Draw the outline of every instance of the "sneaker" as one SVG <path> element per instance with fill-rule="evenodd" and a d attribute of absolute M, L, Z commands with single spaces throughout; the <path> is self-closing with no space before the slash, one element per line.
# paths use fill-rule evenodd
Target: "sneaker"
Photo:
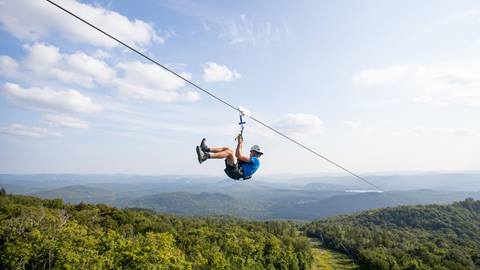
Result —
<path fill-rule="evenodd" d="M 207 154 L 202 151 L 200 147 L 201 146 L 196 146 L 196 149 L 198 160 L 200 164 L 207 160 L 208 158 Z"/>
<path fill-rule="evenodd" d="M 206 144 L 206 138 L 203 138 L 201 142 L 200 147 L 203 152 L 210 152 L 210 150 L 208 146 Z"/>

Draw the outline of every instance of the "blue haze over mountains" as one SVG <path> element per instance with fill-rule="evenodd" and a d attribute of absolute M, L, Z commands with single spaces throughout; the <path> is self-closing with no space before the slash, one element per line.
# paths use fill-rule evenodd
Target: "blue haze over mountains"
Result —
<path fill-rule="evenodd" d="M 470 198 L 480 199 L 480 173 L 451 173 L 372 175 L 367 178 L 384 189 L 383 193 L 373 192 L 371 188 L 351 177 L 345 176 L 304 176 L 260 177 L 250 181 L 234 181 L 221 177 L 167 175 L 157 176 L 127 175 L 86 175 L 64 174 L 14 175 L 0 174 L 0 183 L 9 193 L 31 195 L 47 198 L 60 198 L 69 203 L 99 203 L 128 208 L 140 208 L 184 215 L 227 215 L 258 219 L 282 219 L 311 220 L 341 214 L 347 214 L 369 209 L 394 206 L 438 203 L 443 204 Z"/>

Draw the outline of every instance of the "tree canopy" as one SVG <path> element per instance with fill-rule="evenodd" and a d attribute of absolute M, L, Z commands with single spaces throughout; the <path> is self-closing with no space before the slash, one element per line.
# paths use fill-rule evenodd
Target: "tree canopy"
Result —
<path fill-rule="evenodd" d="M 310 247 L 307 239 L 299 235 L 295 223 L 283 221 L 255 222 L 227 217 L 177 217 L 170 215 L 156 214 L 148 210 L 134 209 L 119 209 L 104 205 L 93 205 L 81 203 L 76 205 L 68 205 L 57 199 L 47 200 L 34 197 L 14 195 L 1 195 L 0 200 L 0 269 L 286 269 L 299 270 L 308 268 L 311 261 Z"/>
<path fill-rule="evenodd" d="M 356 258 L 362 269 L 457 269 L 480 269 L 480 202 L 471 199 L 449 205 L 405 206 L 367 211 L 355 215 L 343 216 L 313 222 L 305 226 L 308 235 L 318 238 L 328 247 L 350 254 Z"/>

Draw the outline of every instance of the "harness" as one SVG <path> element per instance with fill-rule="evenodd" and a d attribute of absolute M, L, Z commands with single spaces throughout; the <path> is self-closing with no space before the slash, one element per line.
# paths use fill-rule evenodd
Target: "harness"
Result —
<path fill-rule="evenodd" d="M 254 175 L 244 176 L 243 168 L 242 164 L 246 162 L 243 162 L 239 161 L 235 166 L 235 169 L 229 169 L 233 167 L 227 164 L 228 167 L 224 169 L 225 173 L 231 178 L 235 180 L 247 180 L 251 178 Z"/>
<path fill-rule="evenodd" d="M 238 167 L 239 173 L 240 171 L 243 176 L 244 171 L 243 173 L 243 168 L 242 164 L 245 162 L 239 161 L 237 165 Z M 247 180 L 251 178 L 252 178 L 253 175 L 248 175 L 250 176 L 244 176 L 240 179 L 244 180 Z"/>

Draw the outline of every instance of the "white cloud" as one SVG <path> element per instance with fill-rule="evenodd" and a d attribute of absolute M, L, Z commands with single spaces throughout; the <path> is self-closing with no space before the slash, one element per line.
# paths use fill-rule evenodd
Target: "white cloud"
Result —
<path fill-rule="evenodd" d="M 462 19 L 463 19 L 472 24 L 480 24 L 480 10 L 476 9 L 470 9 L 472 10 L 468 10 L 465 15 Z"/>
<path fill-rule="evenodd" d="M 94 55 L 93 56 L 98 59 L 107 59 L 111 57 L 111 54 L 103 50 L 97 49 L 99 50 L 96 50 Z"/>
<path fill-rule="evenodd" d="M 279 130 L 286 133 L 291 134 L 299 134 L 303 135 L 310 134 L 318 134 L 323 133 L 325 129 L 322 120 L 317 116 L 308 114 L 298 113 L 290 113 L 283 116 L 274 123 L 274 126 Z"/>
<path fill-rule="evenodd" d="M 2 74 L 2 76 L 8 76 L 8 77 L 16 75 L 18 70 L 18 64 L 15 60 L 8 56 L 2 55 L 0 57 L 0 74 Z"/>
<path fill-rule="evenodd" d="M 218 64 L 213 62 L 207 62 L 203 70 L 203 75 L 204 81 L 208 82 L 223 81 L 232 81 L 241 78 L 241 74 L 234 70 L 230 70 L 227 66 Z"/>
<path fill-rule="evenodd" d="M 51 126 L 60 127 L 67 127 L 72 128 L 85 129 L 89 128 L 89 124 L 77 118 L 71 117 L 71 116 L 55 114 L 47 114 L 49 115 L 44 115 L 42 118 L 44 122 Z"/>
<path fill-rule="evenodd" d="M 112 40 L 45 1 L 31 0 L 0 0 L 0 22 L 3 28 L 18 38 L 26 40 L 38 40 L 46 37 L 50 34 L 55 35 L 60 34 L 65 38 L 72 41 L 110 48 L 118 46 L 118 44 Z M 121 40 L 138 48 L 142 48 L 154 42 L 163 43 L 164 39 L 155 30 L 153 25 L 137 19 L 132 20 L 116 12 L 98 6 L 94 6 L 82 3 L 72 0 L 63 0 L 57 2 L 61 5 L 82 17 L 88 21 L 110 33 Z"/>
<path fill-rule="evenodd" d="M 394 84 L 420 86 L 424 87 L 423 91 L 433 91 L 437 92 L 441 90 L 436 88 L 441 87 L 465 86 L 474 83 L 478 83 L 480 76 L 476 70 L 480 65 L 474 61 L 466 61 L 464 62 L 453 62 L 422 64 L 399 65 L 395 65 L 388 67 L 376 69 L 368 69 L 360 71 L 353 76 L 353 80 L 356 85 L 362 87 L 372 87 L 390 86 Z"/>
<path fill-rule="evenodd" d="M 398 65 L 394 66 L 388 67 L 381 69 L 369 69 L 363 70 L 359 72 L 354 75 L 353 80 L 354 84 L 358 86 L 371 87 L 386 85 L 398 82 L 405 79 L 406 77 L 411 75 L 415 72 L 417 67 L 413 67 L 409 65 Z"/>
<path fill-rule="evenodd" d="M 119 63 L 116 67 L 124 71 L 123 79 L 128 81 L 141 82 L 143 85 L 154 88 L 158 88 L 163 91 L 168 91 L 175 90 L 185 85 L 185 81 L 175 76 L 169 72 L 158 66 L 154 64 L 148 64 L 142 63 L 138 61 Z M 188 79 L 191 79 L 191 75 L 187 73 L 180 74 Z"/>
<path fill-rule="evenodd" d="M 109 67 L 106 63 L 88 55 L 82 52 L 77 52 L 70 55 L 65 55 L 65 60 L 67 64 L 72 70 L 76 74 L 82 74 L 85 76 L 91 77 L 100 82 L 107 82 L 115 77 L 115 71 Z"/>
<path fill-rule="evenodd" d="M 413 99 L 413 102 L 419 104 L 432 104 L 438 107 L 448 107 L 448 105 L 449 105 L 447 101 L 444 101 L 439 99 L 435 99 L 431 96 L 425 95 L 421 96 L 418 96 Z M 452 99 L 446 98 L 447 100 L 451 100 Z"/>
<path fill-rule="evenodd" d="M 17 61 L 8 56 L 0 56 L 0 69 L 4 77 L 17 79 L 23 81 L 41 83 L 47 85 L 60 82 L 67 84 L 77 85 L 88 88 L 92 88 L 99 85 L 117 89 L 121 95 L 128 98 L 147 101 L 170 102 L 192 102 L 200 99 L 200 95 L 194 91 L 186 91 L 182 89 L 185 85 L 184 81 L 154 64 L 145 64 L 138 61 L 124 62 L 118 64 L 113 68 L 103 61 L 79 51 L 72 54 L 62 54 L 57 47 L 41 43 L 25 46 L 27 53 L 25 57 Z M 180 72 L 183 77 L 190 79 L 192 74 Z M 178 68 L 185 68 L 177 64 Z"/>
<path fill-rule="evenodd" d="M 41 138 L 49 136 L 62 136 L 60 133 L 56 132 L 49 131 L 49 130 L 45 128 L 32 126 L 32 127 L 27 126 L 20 124 L 14 123 L 7 127 L 4 127 L 0 129 L 1 132 L 6 134 L 18 136 L 24 136 L 36 138 Z"/>
<path fill-rule="evenodd" d="M 219 37 L 226 39 L 229 44 L 234 45 L 241 45 L 243 44 L 253 46 L 260 44 L 269 44 L 273 42 L 280 41 L 290 36 L 292 31 L 284 22 L 282 25 L 275 25 L 269 21 L 261 22 L 255 22 L 250 19 L 243 13 L 239 18 L 228 23 L 222 23 L 222 30 Z"/>
<path fill-rule="evenodd" d="M 107 83 L 113 79 L 116 74 L 115 70 L 111 68 L 104 62 L 82 52 L 78 52 L 71 54 L 61 54 L 57 47 L 41 43 L 34 43 L 36 44 L 23 46 L 27 52 L 26 56 L 18 62 L 8 56 L 0 56 L 0 69 L 6 71 L 1 73 L 5 77 L 16 78 L 30 81 L 34 78 L 39 79 L 52 79 L 60 81 L 64 83 L 74 84 L 89 88 L 93 87 L 95 82 L 103 83 Z"/>
<path fill-rule="evenodd" d="M 431 104 L 439 106 L 445 106 L 452 104 L 476 106 L 480 106 L 480 72 L 480 63 L 474 59 L 462 61 L 424 64 L 396 65 L 384 68 L 376 69 L 368 69 L 360 71 L 353 76 L 353 81 L 355 85 L 359 87 L 389 91 L 392 93 L 414 95 L 413 102 L 418 103 Z"/>
<path fill-rule="evenodd" d="M 182 93 L 175 91 L 160 91 L 155 89 L 149 88 L 134 84 L 123 84 L 118 86 L 120 93 L 126 97 L 132 99 L 143 101 L 168 102 L 191 102 L 199 100 L 201 96 L 197 93 L 199 92 L 191 91 L 182 92 Z"/>
<path fill-rule="evenodd" d="M 116 79 L 115 84 L 121 94 L 128 98 L 146 101 L 171 102 L 192 102 L 200 99 L 198 92 L 192 91 L 182 91 L 182 89 L 185 85 L 186 82 L 154 64 L 145 64 L 138 61 L 132 61 L 118 64 L 117 68 L 124 72 L 120 77 Z M 183 72 L 179 74 L 187 79 L 191 79 L 191 74 Z"/>
<path fill-rule="evenodd" d="M 471 129 L 463 129 L 443 128 L 416 128 L 412 130 L 414 131 L 413 132 L 417 134 L 431 134 L 438 135 L 457 136 L 478 136 L 479 132 L 476 131 Z"/>
<path fill-rule="evenodd" d="M 433 101 L 433 98 L 430 96 L 417 96 L 419 97 L 415 97 L 413 101 L 416 103 L 429 103 Z"/>
<path fill-rule="evenodd" d="M 99 112 L 103 110 L 102 106 L 94 103 L 89 96 L 86 96 L 75 90 L 54 90 L 47 88 L 34 88 L 26 89 L 16 84 L 6 82 L 2 88 L 6 95 L 14 101 L 27 106 L 39 109 L 61 111 L 70 111 L 82 113 L 92 113 Z"/>
<path fill-rule="evenodd" d="M 450 94 L 447 98 L 451 103 L 460 105 L 479 106 L 480 106 L 480 88 L 477 88 L 476 91 L 467 91 L 469 90 L 460 91 L 453 93 Z"/>
<path fill-rule="evenodd" d="M 355 130 L 360 128 L 362 126 L 361 122 L 355 121 L 346 121 L 345 124 L 350 128 Z"/>

